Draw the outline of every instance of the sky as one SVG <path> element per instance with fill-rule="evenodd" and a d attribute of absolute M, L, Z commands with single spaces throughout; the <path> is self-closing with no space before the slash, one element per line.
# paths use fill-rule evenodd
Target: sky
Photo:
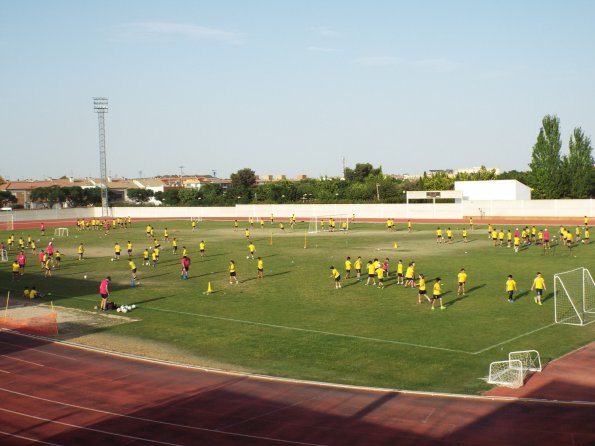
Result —
<path fill-rule="evenodd" d="M 364 161 L 383 168 L 383 172 L 417 174 L 430 169 L 467 168 L 483 165 L 504 170 L 527 170 L 542 117 L 550 113 L 560 117 L 564 152 L 573 127 L 580 127 L 593 139 L 595 126 L 595 1 L 501 1 L 459 0 L 363 1 L 244 0 L 190 1 L 120 0 L 86 1 L 0 0 L 0 140 L 1 150 L 0 175 L 11 180 L 67 176 L 99 176 L 98 121 L 93 109 L 93 96 L 108 97 L 110 111 L 105 115 L 108 175 L 132 178 L 171 174 L 213 174 L 223 178 L 246 166 L 260 175 L 340 176 L 344 158 L 347 168 Z"/>

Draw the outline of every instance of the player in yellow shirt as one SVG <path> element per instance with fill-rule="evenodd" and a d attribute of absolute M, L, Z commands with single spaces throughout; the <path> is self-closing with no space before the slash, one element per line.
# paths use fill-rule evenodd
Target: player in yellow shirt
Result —
<path fill-rule="evenodd" d="M 30 291 L 30 293 L 29 297 L 32 299 L 33 299 L 37 297 L 42 297 L 38 291 L 37 291 L 35 286 L 33 286 Z"/>
<path fill-rule="evenodd" d="M 414 280 L 415 276 L 415 262 L 411 262 L 408 266 L 406 270 L 405 277 L 405 282 L 404 286 L 406 287 L 410 286 L 412 288 L 416 287 L 415 286 Z"/>
<path fill-rule="evenodd" d="M 249 217 L 249 221 L 250 227 L 253 227 L 254 225 L 254 219 L 253 217 Z"/>
<path fill-rule="evenodd" d="M 337 269 L 333 266 L 330 266 L 331 273 L 331 277 L 334 278 L 335 284 L 335 289 L 340 289 L 341 287 L 340 278 L 340 274 Z"/>
<path fill-rule="evenodd" d="M 205 256 L 205 243 L 202 239 L 199 244 L 199 246 L 200 256 L 203 257 Z"/>
<path fill-rule="evenodd" d="M 44 277 L 50 277 L 52 276 L 51 269 L 51 259 L 48 255 L 44 263 Z"/>
<path fill-rule="evenodd" d="M 506 283 L 506 291 L 508 294 L 508 302 L 514 303 L 514 299 L 513 295 L 514 293 L 517 289 L 517 285 L 515 280 L 514 280 L 512 275 L 508 275 L 508 277 Z"/>
<path fill-rule="evenodd" d="M 195 220 L 192 220 L 191 225 L 193 233 L 196 229 L 196 227 L 197 225 Z"/>
<path fill-rule="evenodd" d="M 491 239 L 491 235 L 493 230 L 493 228 L 491 224 L 489 224 L 487 229 L 488 235 L 488 239 Z"/>
<path fill-rule="evenodd" d="M 137 279 L 137 268 L 133 260 L 132 259 L 128 261 L 128 264 L 131 271 L 132 279 L 135 283 Z"/>
<path fill-rule="evenodd" d="M 446 308 L 443 304 L 442 291 L 441 282 L 441 278 L 437 277 L 434 284 L 433 289 L 432 304 L 431 309 L 434 310 L 435 302 L 440 299 L 440 309 L 443 309 L 442 310 Z"/>
<path fill-rule="evenodd" d="M 412 232 L 412 224 L 410 220 L 408 220 L 407 227 L 409 233 Z"/>
<path fill-rule="evenodd" d="M 234 222 L 234 231 L 237 231 L 239 227 L 239 223 L 237 219 L 235 219 Z"/>
<path fill-rule="evenodd" d="M 29 297 L 30 299 L 30 292 L 29 287 L 25 287 L 23 293 L 23 297 L 28 299 Z"/>
<path fill-rule="evenodd" d="M 439 226 L 436 230 L 436 243 L 443 243 L 444 239 L 442 230 Z"/>
<path fill-rule="evenodd" d="M 370 259 L 367 264 L 368 279 L 367 280 L 365 285 L 369 285 L 372 281 L 372 285 L 376 285 L 376 281 L 375 279 L 376 275 L 375 270 L 376 272 L 376 267 L 373 262 Z"/>
<path fill-rule="evenodd" d="M 56 264 L 55 269 L 60 269 L 61 265 L 61 261 L 62 255 L 59 250 L 56 250 L 54 257 Z"/>
<path fill-rule="evenodd" d="M 397 266 L 397 279 L 396 283 L 397 285 L 402 284 L 404 284 L 404 274 L 403 263 L 401 259 L 399 259 Z"/>
<path fill-rule="evenodd" d="M 151 225 L 147 225 L 146 228 L 146 234 L 147 238 L 151 237 L 151 233 L 152 229 Z"/>
<path fill-rule="evenodd" d="M 466 228 L 464 228 L 462 234 L 464 244 L 465 243 L 469 242 L 468 241 L 468 233 Z"/>
<path fill-rule="evenodd" d="M 251 241 L 250 244 L 248 246 L 250 258 L 253 260 L 254 258 L 255 246 Z"/>
<path fill-rule="evenodd" d="M 501 248 L 504 244 L 504 241 L 505 235 L 504 231 L 501 229 L 498 233 L 498 239 L 499 245 Z"/>
<path fill-rule="evenodd" d="M 421 300 L 423 295 L 429 302 L 433 302 L 427 294 L 427 287 L 425 279 L 425 277 L 423 274 L 419 274 L 418 287 L 418 300 L 417 304 L 421 304 L 422 302 Z"/>
<path fill-rule="evenodd" d="M 174 237 L 172 240 L 172 252 L 175 256 L 177 254 L 178 244 L 177 239 Z"/>
<path fill-rule="evenodd" d="M 245 236 L 248 240 L 250 237 L 250 231 L 247 227 L 245 230 Z"/>
<path fill-rule="evenodd" d="M 361 281 L 361 277 L 362 261 L 360 256 L 358 256 L 358 257 L 354 263 L 354 267 L 356 271 L 356 273 L 357 281 Z"/>
<path fill-rule="evenodd" d="M 150 266 L 149 257 L 149 250 L 147 247 L 143 252 L 143 266 Z"/>
<path fill-rule="evenodd" d="M 83 243 L 80 243 L 77 249 L 78 256 L 78 260 L 83 260 L 84 256 L 84 247 Z"/>
<path fill-rule="evenodd" d="M 461 268 L 457 276 L 458 287 L 457 291 L 457 295 L 465 295 L 465 287 L 467 279 L 467 274 L 464 269 L 465 268 Z"/>
<path fill-rule="evenodd" d="M 497 229 L 493 229 L 492 232 L 492 238 L 493 246 L 496 247 L 497 245 L 498 235 L 498 231 Z"/>
<path fill-rule="evenodd" d="M 577 226 L 575 230 L 575 234 L 577 243 L 581 240 L 581 230 L 580 226 Z"/>
<path fill-rule="evenodd" d="M 569 230 L 566 234 L 566 246 L 570 248 L 572 247 L 573 243 L 573 235 Z"/>
<path fill-rule="evenodd" d="M 264 276 L 264 263 L 260 256 L 257 259 L 257 278 L 258 278 L 262 279 Z"/>
<path fill-rule="evenodd" d="M 165 227 L 163 233 L 163 240 L 165 241 L 169 241 L 169 232 L 167 227 Z"/>
<path fill-rule="evenodd" d="M 447 238 L 448 242 L 446 243 L 452 244 L 453 242 L 453 232 L 449 226 L 447 229 Z"/>
<path fill-rule="evenodd" d="M 584 237 L 583 241 L 586 245 L 587 244 L 590 242 L 590 232 L 589 227 L 586 227 L 584 233 Z"/>
<path fill-rule="evenodd" d="M 182 250 L 182 257 L 188 257 L 188 251 L 185 245 L 184 247 L 183 245 Z"/>
<path fill-rule="evenodd" d="M 383 284 L 384 279 L 385 271 L 381 265 L 379 268 L 377 268 L 375 272 L 378 279 L 378 288 L 384 288 L 384 282 Z"/>
<path fill-rule="evenodd" d="M 506 237 L 507 237 L 507 246 L 508 248 L 512 247 L 512 237 L 513 239 L 512 231 L 509 229 L 508 229 Z"/>
<path fill-rule="evenodd" d="M 539 304 L 537 305 L 542 305 L 542 301 L 543 291 L 546 290 L 545 280 L 542 276 L 540 272 L 537 272 L 537 274 L 533 282 L 533 284 L 531 290 L 535 290 L 536 291 L 536 295 L 534 298 L 535 303 Z"/>
<path fill-rule="evenodd" d="M 349 255 L 346 259 L 345 262 L 345 272 L 346 270 L 345 276 L 345 280 L 350 279 L 350 275 L 352 267 L 352 263 Z"/>
<path fill-rule="evenodd" d="M 133 246 L 131 240 L 127 241 L 127 253 L 130 260 L 132 257 L 132 252 Z"/>
<path fill-rule="evenodd" d="M 121 248 L 118 242 L 116 242 L 114 246 L 114 260 L 118 261 L 120 260 Z"/>
<path fill-rule="evenodd" d="M 230 260 L 229 267 L 228 266 L 230 284 L 234 284 L 232 283 L 238 284 L 239 282 L 238 283 L 236 268 L 234 260 Z"/>
<path fill-rule="evenodd" d="M 12 264 L 11 266 L 12 276 L 12 281 L 18 281 L 20 278 L 20 267 L 16 259 Z"/>
<path fill-rule="evenodd" d="M 473 217 L 470 217 L 469 220 L 469 224 L 472 231 L 474 230 L 474 226 Z"/>
<path fill-rule="evenodd" d="M 151 253 L 151 255 L 152 267 L 156 267 L 156 266 L 158 262 L 158 258 L 154 250 Z"/>
<path fill-rule="evenodd" d="M 516 236 L 514 238 L 514 252 L 517 253 L 519 252 L 520 246 L 520 237 Z"/>

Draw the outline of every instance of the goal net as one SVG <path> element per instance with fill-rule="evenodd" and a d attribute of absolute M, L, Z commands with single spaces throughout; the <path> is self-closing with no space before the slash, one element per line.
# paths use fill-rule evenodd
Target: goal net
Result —
<path fill-rule="evenodd" d="M 54 236 L 61 237 L 67 237 L 69 236 L 69 232 L 68 228 L 55 228 L 54 231 Z"/>
<path fill-rule="evenodd" d="M 573 270 L 555 274 L 554 279 L 555 321 L 554 322 L 581 326 L 588 324 L 595 320 L 595 281 L 587 268 L 578 268 Z"/>
<path fill-rule="evenodd" d="M 503 386 L 514 388 L 518 388 L 522 387 L 524 383 L 525 373 L 521 360 L 508 360 L 506 361 L 497 361 L 490 364 L 488 383 Z"/>
<path fill-rule="evenodd" d="M 14 214 L 11 212 L 4 211 L 0 212 L 0 230 L 14 230 Z"/>
<path fill-rule="evenodd" d="M 5 249 L 1 249 L 0 252 L 0 261 L 3 262 L 7 262 L 8 260 L 8 254 L 6 250 Z"/>
<path fill-rule="evenodd" d="M 524 351 L 518 351 L 510 352 L 507 361 L 498 361 L 490 363 L 489 375 L 487 381 L 488 383 L 512 388 L 518 388 L 522 387 L 528 372 L 541 372 L 542 367 L 539 353 L 535 350 L 526 350 Z"/>
<path fill-rule="evenodd" d="M 349 230 L 351 220 L 351 216 L 347 214 L 333 214 L 335 215 L 314 216 L 310 218 L 308 230 L 309 233 L 328 232 L 344 232 Z"/>

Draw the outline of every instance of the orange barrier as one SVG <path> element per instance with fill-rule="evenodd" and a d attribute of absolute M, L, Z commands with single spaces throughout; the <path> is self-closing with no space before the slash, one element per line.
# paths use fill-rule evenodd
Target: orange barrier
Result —
<path fill-rule="evenodd" d="M 39 316 L 24 318 L 0 318 L 0 328 L 13 330 L 21 333 L 46 336 L 58 335 L 58 330 L 57 313 L 52 312 L 43 316 Z"/>

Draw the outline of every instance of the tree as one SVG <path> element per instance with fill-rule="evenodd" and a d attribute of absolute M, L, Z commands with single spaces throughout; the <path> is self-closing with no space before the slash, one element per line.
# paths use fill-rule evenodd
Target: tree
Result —
<path fill-rule="evenodd" d="M 169 189 L 161 193 L 157 192 L 155 195 L 156 198 L 161 201 L 164 205 L 171 206 L 177 206 L 180 202 L 178 194 L 180 189 Z M 159 194 L 159 199 L 157 194 Z"/>
<path fill-rule="evenodd" d="M 478 171 L 474 172 L 461 172 L 457 173 L 455 177 L 455 181 L 484 181 L 493 180 L 497 177 L 496 173 L 496 169 L 488 169 L 482 165 Z"/>
<path fill-rule="evenodd" d="M 85 202 L 90 205 L 100 205 L 102 200 L 101 195 L 101 188 L 99 187 L 94 187 L 92 188 L 87 188 L 83 189 L 84 194 Z"/>
<path fill-rule="evenodd" d="M 551 199 L 561 198 L 564 194 L 563 164 L 560 156 L 561 144 L 562 146 L 559 125 L 559 117 L 552 115 L 548 115 L 543 118 L 537 141 L 533 147 L 532 160 L 530 164 L 531 173 L 530 174 L 531 182 L 534 188 L 534 198 Z"/>
<path fill-rule="evenodd" d="M 421 180 L 421 186 L 422 190 L 431 191 L 450 190 L 454 190 L 454 179 L 444 172 L 438 172 L 430 176 L 428 176 L 425 172 Z"/>
<path fill-rule="evenodd" d="M 237 172 L 231 174 L 230 178 L 232 183 L 232 188 L 239 190 L 247 190 L 253 187 L 256 183 L 256 176 L 254 170 L 247 168 L 238 170 Z"/>
<path fill-rule="evenodd" d="M 128 198 L 135 202 L 139 204 L 149 202 L 150 198 L 154 196 L 153 190 L 149 189 L 136 188 L 127 189 L 127 194 Z"/>
<path fill-rule="evenodd" d="M 344 173 L 345 177 L 345 181 L 350 182 L 364 182 L 367 178 L 372 177 L 377 177 L 382 175 L 382 167 L 375 168 L 369 163 L 357 163 L 354 169 L 346 168 Z"/>
<path fill-rule="evenodd" d="M 69 207 L 74 207 L 83 206 L 88 204 L 87 198 L 83 189 L 79 186 L 73 186 L 69 187 L 62 187 L 61 189 L 64 194 L 65 198 L 65 202 L 67 203 Z"/>
<path fill-rule="evenodd" d="M 16 197 L 9 191 L 0 191 L 0 204 L 2 207 L 6 207 L 11 205 L 17 202 L 17 197 Z"/>
<path fill-rule="evenodd" d="M 200 196 L 199 190 L 192 188 L 185 188 L 178 190 L 178 196 L 181 205 L 185 205 L 186 206 L 191 205 L 195 205 L 198 203 Z"/>
<path fill-rule="evenodd" d="M 564 162 L 566 173 L 566 183 L 568 186 L 567 195 L 572 198 L 588 198 L 592 195 L 593 181 L 593 166 L 594 162 L 590 138 L 585 135 L 581 128 L 575 128 L 569 140 L 569 156 L 564 158 Z"/>

